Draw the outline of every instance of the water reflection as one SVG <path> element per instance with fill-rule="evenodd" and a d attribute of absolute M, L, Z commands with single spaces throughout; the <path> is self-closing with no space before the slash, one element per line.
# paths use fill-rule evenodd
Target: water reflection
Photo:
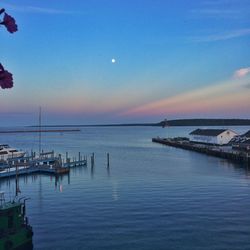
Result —
<path fill-rule="evenodd" d="M 15 196 L 15 189 L 17 184 L 21 186 L 22 187 L 18 189 L 21 190 L 19 191 L 24 190 L 25 193 L 25 186 L 32 186 L 34 190 L 37 188 L 39 205 L 43 206 L 42 205 L 42 201 L 44 200 L 43 193 L 43 182 L 46 182 L 45 184 L 46 188 L 48 187 L 47 182 L 48 179 L 50 183 L 54 183 L 54 188 L 55 190 L 59 190 L 62 192 L 63 188 L 63 184 L 68 183 L 66 184 L 70 185 L 70 174 L 63 175 L 59 176 L 46 175 L 38 174 L 33 174 L 31 175 L 23 175 L 18 177 L 18 181 L 17 183 L 15 178 L 11 178 L 1 179 L 0 182 L 0 190 L 7 191 L 5 192 L 10 192 L 12 196 Z"/>
<path fill-rule="evenodd" d="M 95 169 L 93 164 L 91 167 L 91 178 L 94 179 Z"/>
<path fill-rule="evenodd" d="M 118 185 L 117 181 L 114 181 L 112 184 L 112 197 L 114 201 L 118 201 L 120 197 L 119 198 Z"/>
<path fill-rule="evenodd" d="M 59 187 L 60 192 L 63 192 L 63 185 L 61 183 Z"/>
<path fill-rule="evenodd" d="M 70 173 L 67 173 L 69 174 L 58 176 L 51 177 L 50 176 L 51 182 L 54 178 L 55 190 L 58 190 L 58 188 L 60 192 L 63 192 L 63 184 L 62 184 L 64 179 L 67 179 L 67 184 L 70 185 Z"/>
<path fill-rule="evenodd" d="M 110 177 L 110 167 L 108 165 L 106 169 L 107 169 L 107 176 Z"/>
<path fill-rule="evenodd" d="M 250 166 L 246 163 L 237 163 L 224 159 L 219 159 L 219 163 L 221 163 L 218 165 L 224 168 L 232 169 L 234 172 L 243 174 L 248 178 L 250 178 Z"/>

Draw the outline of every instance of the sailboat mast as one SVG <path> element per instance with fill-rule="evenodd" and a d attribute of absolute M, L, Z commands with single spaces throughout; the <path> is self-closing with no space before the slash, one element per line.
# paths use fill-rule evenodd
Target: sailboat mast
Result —
<path fill-rule="evenodd" d="M 39 107 L 39 156 L 41 153 L 41 107 Z"/>

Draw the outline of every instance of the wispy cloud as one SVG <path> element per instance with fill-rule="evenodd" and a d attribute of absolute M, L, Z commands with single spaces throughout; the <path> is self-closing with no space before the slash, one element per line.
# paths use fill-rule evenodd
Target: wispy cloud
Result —
<path fill-rule="evenodd" d="M 77 11 L 63 10 L 50 8 L 46 8 L 35 6 L 23 6 L 10 4 L 6 3 L 2 3 L 2 6 L 7 9 L 11 11 L 23 12 L 27 13 L 44 14 L 78 14 L 76 13 L 81 14 L 81 12 Z"/>
<path fill-rule="evenodd" d="M 221 83 L 215 84 L 211 86 L 189 91 L 175 96 L 170 97 L 143 105 L 136 107 L 125 112 L 123 115 L 131 116 L 131 115 L 135 116 L 176 114 L 180 113 L 182 114 L 187 113 L 185 114 L 199 112 L 203 113 L 210 112 L 218 112 L 216 111 L 226 112 L 234 110 L 236 113 L 241 110 L 247 110 L 250 104 L 249 93 L 250 89 L 246 90 L 246 86 L 249 82 L 249 78 L 242 79 L 231 79 L 225 82 Z"/>
<path fill-rule="evenodd" d="M 234 77 L 237 78 L 242 78 L 249 74 L 250 72 L 250 67 L 245 67 L 247 68 L 242 68 L 235 71 L 234 73 Z"/>
<path fill-rule="evenodd" d="M 204 22 L 204 27 L 212 22 L 213 31 L 211 30 L 212 33 L 207 33 L 207 27 L 201 31 L 206 33 L 197 34 L 189 38 L 191 41 L 198 42 L 213 42 L 227 40 L 241 37 L 245 36 L 250 35 L 250 28 L 248 24 L 250 12 L 250 2 L 246 0 L 203 0 L 192 9 L 188 10 L 189 18 L 199 21 L 199 26 L 203 25 Z M 232 27 L 236 27 L 236 29 L 225 29 L 225 27 Z M 214 27 L 217 27 L 217 33 L 215 33 Z M 234 25 L 238 23 L 238 26 Z M 225 26 L 225 21 L 227 25 Z"/>
<path fill-rule="evenodd" d="M 242 20 L 243 19 L 247 20 L 249 19 L 250 9 L 249 10 L 250 5 L 248 0 L 217 0 L 215 1 L 201 1 L 200 4 L 197 4 L 196 7 L 190 10 L 189 11 L 190 16 L 193 18 L 205 19 L 209 18 L 216 19 L 231 19 L 233 20 L 238 19 Z"/>
<path fill-rule="evenodd" d="M 24 10 L 25 11 L 36 13 L 52 14 L 71 14 L 76 12 L 71 11 L 67 11 L 63 10 L 55 9 L 44 8 L 31 6 L 27 6 Z"/>
<path fill-rule="evenodd" d="M 205 6 L 207 5 L 210 6 L 210 5 L 215 6 L 220 6 L 220 5 L 224 6 L 230 4 L 230 5 L 235 4 L 239 4 L 239 2 L 246 2 L 249 0 L 206 0 L 201 3 Z"/>
<path fill-rule="evenodd" d="M 247 29 L 243 29 L 235 30 L 231 31 L 222 33 L 212 34 L 204 36 L 191 37 L 190 40 L 196 42 L 213 42 L 227 40 L 241 37 L 250 35 L 250 28 L 245 28 Z"/>
<path fill-rule="evenodd" d="M 214 8 L 205 8 L 203 9 L 194 9 L 190 11 L 191 16 L 194 18 L 216 18 L 214 19 L 227 18 L 234 19 L 238 18 L 242 18 L 242 12 L 239 10 L 224 9 Z"/>

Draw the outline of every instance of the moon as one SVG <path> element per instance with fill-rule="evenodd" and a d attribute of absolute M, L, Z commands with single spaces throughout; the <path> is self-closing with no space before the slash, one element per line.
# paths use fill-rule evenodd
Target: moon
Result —
<path fill-rule="evenodd" d="M 113 57 L 111 61 L 113 64 L 116 63 L 116 59 L 114 58 Z"/>

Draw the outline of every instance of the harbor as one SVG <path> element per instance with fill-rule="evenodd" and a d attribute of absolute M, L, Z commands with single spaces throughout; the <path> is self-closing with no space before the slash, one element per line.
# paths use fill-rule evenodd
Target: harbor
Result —
<path fill-rule="evenodd" d="M 215 249 L 225 248 L 230 249 L 229 244 L 224 243 L 224 239 L 233 239 L 230 243 L 236 249 L 248 249 L 249 243 L 248 236 L 250 232 L 249 226 L 250 220 L 248 208 L 250 204 L 250 171 L 230 161 L 190 151 L 151 142 L 153 137 L 168 138 L 183 136 L 187 137 L 192 128 L 177 128 L 169 127 L 165 129 L 157 128 L 112 128 L 94 127 L 81 130 L 80 134 L 66 133 L 62 136 L 55 134 L 44 135 L 41 147 L 45 152 L 54 150 L 54 157 L 61 153 L 62 162 L 66 163 L 66 151 L 71 162 L 78 160 L 80 151 L 83 159 L 87 154 L 87 167 L 71 167 L 69 174 L 56 175 L 52 174 L 35 173 L 20 175 L 18 180 L 19 196 L 30 198 L 26 203 L 26 215 L 34 232 L 33 241 L 34 249 L 81 249 L 81 245 L 86 249 L 109 248 L 110 239 L 113 239 L 113 249 L 131 248 L 140 249 L 145 246 L 154 249 L 162 249 L 173 240 L 178 243 L 180 238 L 190 237 L 199 243 L 197 247 L 202 249 L 209 239 L 209 247 Z M 30 156 L 32 148 L 36 152 L 35 159 L 39 151 L 37 136 L 31 133 L 19 136 L 2 135 L 2 142 L 13 148 L 24 152 L 28 151 Z M 13 199 L 15 192 L 15 176 L 0 179 L 0 190 L 4 191 L 6 202 Z M 133 240 L 136 232 L 144 232 L 133 245 L 127 242 Z M 193 241 L 185 240 L 188 249 L 193 249 Z M 237 127 L 232 129 L 240 133 L 247 131 L 250 127 L 243 128 L 239 131 Z M 117 235 L 117 226 L 121 227 L 124 236 Z M 93 169 L 91 165 L 91 159 L 93 152 L 95 160 Z M 238 228 L 225 234 L 225 228 Z M 176 249 L 172 244 L 169 249 Z M 109 153 L 109 167 L 107 153 Z M 240 235 L 244 232 L 244 238 Z M 57 239 L 66 239 L 62 241 Z"/>
<path fill-rule="evenodd" d="M 0 64 L 0 250 L 190 250 L 250 250 L 250 163 L 250 55 L 249 51 L 250 35 L 250 0 L 156 1 L 117 1 L 113 0 L 95 1 L 91 0 L 59 1 L 3 0 L 0 4 L 1 57 Z"/>

